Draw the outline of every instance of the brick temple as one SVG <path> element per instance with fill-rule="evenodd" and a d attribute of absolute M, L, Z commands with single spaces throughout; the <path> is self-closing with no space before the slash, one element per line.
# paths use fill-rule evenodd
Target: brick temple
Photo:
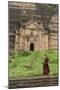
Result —
<path fill-rule="evenodd" d="M 9 53 L 13 53 L 21 51 L 42 51 L 46 50 L 51 49 L 57 50 L 58 46 L 58 12 L 55 11 L 51 17 L 50 16 L 49 23 L 47 19 L 48 16 L 49 18 L 49 15 L 47 13 L 47 11 L 41 11 L 44 13 L 40 13 L 42 12 L 38 9 L 40 8 L 37 9 L 35 3 L 29 3 L 15 2 L 11 2 L 10 0 L 9 4 L 9 8 L 8 6 L 9 12 Z M 42 17 L 40 16 L 43 16 L 43 20 L 41 19 Z M 24 20 L 23 22 L 21 21 Z M 48 23 L 47 25 L 47 21 Z"/>

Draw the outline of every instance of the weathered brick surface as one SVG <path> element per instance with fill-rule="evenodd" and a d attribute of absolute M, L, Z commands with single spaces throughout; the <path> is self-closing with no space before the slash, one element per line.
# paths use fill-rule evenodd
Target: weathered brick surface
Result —
<path fill-rule="evenodd" d="M 50 77 L 46 76 L 48 77 L 39 77 L 31 78 L 19 79 L 9 80 L 9 88 L 20 88 L 33 87 L 39 87 L 52 86 L 57 86 L 58 84 L 58 78 L 56 77 Z"/>
<path fill-rule="evenodd" d="M 9 49 L 10 51 L 17 52 L 21 50 L 28 51 L 30 50 L 30 44 L 33 43 L 34 45 L 34 49 L 35 51 L 40 50 L 40 51 L 50 49 L 48 48 L 53 49 L 57 49 L 58 47 L 58 14 L 56 13 L 52 16 L 49 23 L 49 27 L 50 33 L 48 33 L 45 29 L 43 25 L 43 21 L 41 19 L 41 12 L 37 9 L 36 8 L 34 2 L 33 4 L 31 3 L 23 3 L 19 2 L 21 3 L 17 2 L 9 2 L 9 36 L 15 36 L 15 43 L 12 44 L 13 40 L 11 39 L 9 42 L 9 47 L 10 47 Z M 20 29 L 16 29 L 16 26 L 20 27 L 19 25 L 21 17 L 24 17 L 25 15 L 25 18 L 28 17 L 27 22 L 22 24 L 22 27 Z M 47 18 L 44 17 L 49 17 L 47 13 L 48 12 L 43 11 L 44 14 L 42 14 L 43 18 L 43 19 L 45 22 L 45 23 L 47 22 Z M 25 13 L 28 12 L 28 15 Z M 11 46 L 13 45 L 14 47 Z M 39 25 L 38 23 L 39 21 Z M 47 29 L 47 26 L 46 27 Z"/>

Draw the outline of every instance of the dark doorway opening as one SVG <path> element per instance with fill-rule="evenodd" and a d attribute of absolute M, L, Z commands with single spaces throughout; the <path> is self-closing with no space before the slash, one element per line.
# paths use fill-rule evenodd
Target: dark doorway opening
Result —
<path fill-rule="evenodd" d="M 30 50 L 33 51 L 34 51 L 34 43 L 31 43 L 30 46 Z"/>

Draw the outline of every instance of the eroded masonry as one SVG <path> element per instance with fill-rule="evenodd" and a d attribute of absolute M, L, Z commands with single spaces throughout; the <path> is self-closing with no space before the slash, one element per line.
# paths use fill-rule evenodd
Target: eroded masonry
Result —
<path fill-rule="evenodd" d="M 43 9 L 37 8 L 37 4 L 31 3 L 33 4 L 29 3 L 9 2 L 9 8 L 8 6 L 9 12 L 9 53 L 14 53 L 22 51 L 41 51 L 51 49 L 57 50 L 58 46 L 58 11 L 54 10 L 54 11 L 51 16 L 49 16 L 48 11 Z"/>

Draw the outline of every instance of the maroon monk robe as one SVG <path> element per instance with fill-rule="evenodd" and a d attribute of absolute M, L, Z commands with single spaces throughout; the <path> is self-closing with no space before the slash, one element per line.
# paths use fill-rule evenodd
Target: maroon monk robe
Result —
<path fill-rule="evenodd" d="M 48 75 L 50 71 L 48 63 L 49 60 L 47 56 L 46 56 L 44 60 L 43 67 L 43 75 Z"/>

